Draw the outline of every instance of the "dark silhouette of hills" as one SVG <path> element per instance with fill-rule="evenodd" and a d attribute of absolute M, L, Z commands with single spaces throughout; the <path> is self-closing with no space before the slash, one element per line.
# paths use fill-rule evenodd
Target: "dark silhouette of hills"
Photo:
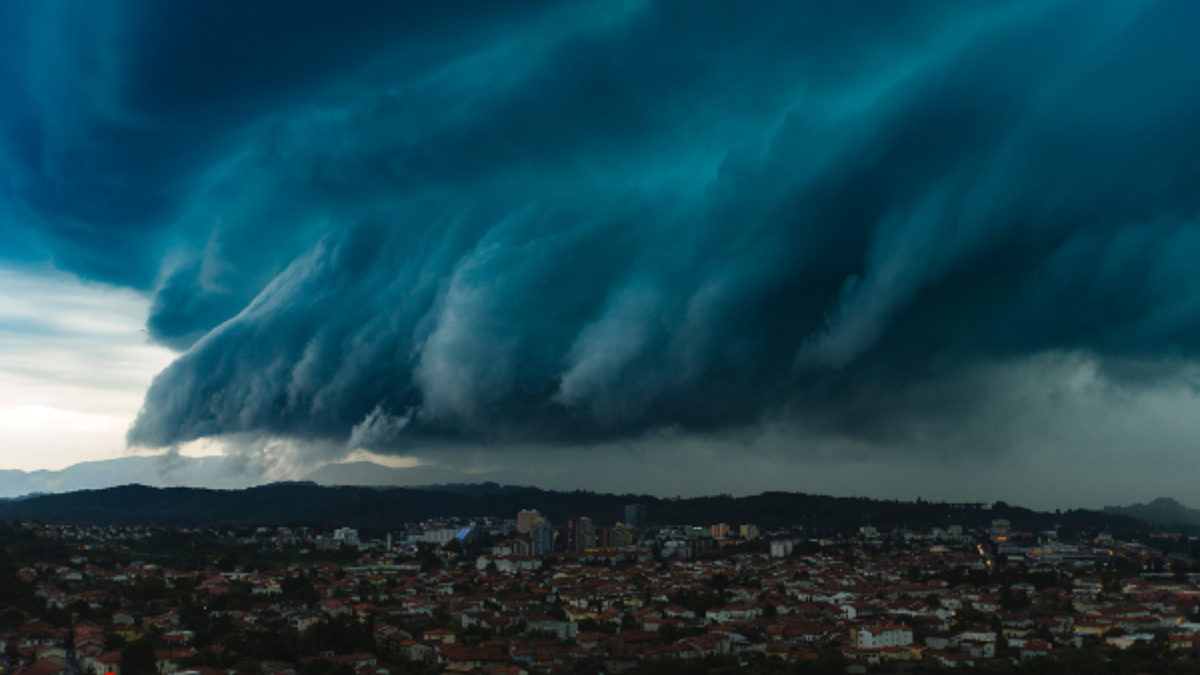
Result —
<path fill-rule="evenodd" d="M 304 482 L 271 484 L 237 491 L 188 488 L 158 488 L 136 485 L 40 496 L 0 503 L 0 519 L 101 524 L 194 525 L 308 524 L 316 526 L 349 525 L 367 528 L 387 528 L 431 518 L 487 516 L 512 518 L 520 509 L 537 509 L 557 524 L 569 515 L 585 515 L 605 526 L 622 520 L 626 503 L 644 503 L 650 524 L 753 523 L 765 529 L 803 524 L 809 533 L 852 532 L 869 523 L 884 532 L 899 527 L 923 528 L 948 525 L 983 526 L 998 518 L 1008 519 L 1017 530 L 1041 531 L 1060 526 L 1068 532 L 1083 530 L 1147 530 L 1148 523 L 1128 515 L 1082 510 L 1050 514 L 999 503 L 988 509 L 930 502 L 883 501 L 776 492 L 744 497 L 719 496 L 666 500 L 649 496 L 603 494 L 583 491 L 560 492 L 492 484 L 435 486 L 424 488 L 329 487 Z"/>
<path fill-rule="evenodd" d="M 57 471 L 0 470 L 0 498 L 23 498 L 36 493 L 62 493 L 84 490 L 95 490 L 132 484 L 160 487 L 201 487 L 223 489 L 241 489 L 263 484 L 263 477 L 230 465 L 227 458 L 219 456 L 201 457 L 173 456 L 152 455 L 123 457 L 79 463 Z M 493 486 L 497 489 L 512 490 L 501 483 L 518 484 L 532 482 L 531 476 L 517 472 L 500 471 L 470 474 L 450 468 L 433 466 L 389 467 L 366 460 L 322 465 L 302 477 L 306 481 L 326 486 L 403 487 L 438 485 L 449 491 L 479 494 Z"/>
<path fill-rule="evenodd" d="M 204 486 L 228 489 L 244 488 L 256 484 L 262 480 L 227 469 L 224 457 L 176 457 L 169 463 L 161 456 L 126 456 L 113 459 L 82 462 L 57 471 L 42 470 L 34 471 L 0 470 L 0 498 L 23 498 L 35 493 L 60 493 L 82 490 L 93 490 L 136 483 L 164 486 Z"/>
<path fill-rule="evenodd" d="M 1200 510 L 1188 508 L 1175 499 L 1162 497 L 1154 500 L 1147 504 L 1136 504 L 1126 507 L 1105 506 L 1104 512 L 1108 514 L 1121 515 L 1136 518 L 1152 524 L 1168 527 L 1179 526 L 1200 526 Z"/>

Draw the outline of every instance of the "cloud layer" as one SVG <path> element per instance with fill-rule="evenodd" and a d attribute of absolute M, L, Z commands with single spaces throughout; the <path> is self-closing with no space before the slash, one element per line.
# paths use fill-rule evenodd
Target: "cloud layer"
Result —
<path fill-rule="evenodd" d="M 1048 353 L 1085 353 L 1121 380 L 1157 382 L 1200 348 L 1200 53 L 1194 34 L 1200 7 L 1182 2 L 837 3 L 767 2 L 740 5 L 666 0 L 623 2 L 288 3 L 286 9 L 227 2 L 186 5 L 128 1 L 102 14 L 44 3 L 0 9 L 7 53 L 0 68 L 0 172 L 23 257 L 43 255 L 79 275 L 152 293 L 151 335 L 184 353 L 155 380 L 128 441 L 153 447 L 242 433 L 364 444 L 378 450 L 497 443 L 592 444 L 666 428 L 708 432 L 789 419 L 838 437 L 888 441 L 916 437 L 930 420 L 963 420 L 1006 395 L 995 365 Z"/>
<path fill-rule="evenodd" d="M 0 465 L 5 469 L 59 469 L 76 462 L 124 454 L 124 435 L 153 376 L 171 362 L 173 354 L 163 347 L 146 343 L 143 327 L 148 302 L 129 291 L 81 284 L 69 275 L 37 269 L 14 270 L 0 268 L 0 440 Z"/>

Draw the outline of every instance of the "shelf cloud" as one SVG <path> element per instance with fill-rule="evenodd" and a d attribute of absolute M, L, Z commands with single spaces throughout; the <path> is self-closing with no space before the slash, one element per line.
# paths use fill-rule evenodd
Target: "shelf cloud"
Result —
<path fill-rule="evenodd" d="M 169 3 L 128 0 L 103 10 L 36 2 L 0 8 L 0 206 L 13 260 L 46 259 L 87 280 L 136 289 L 153 299 L 147 331 L 179 355 L 154 381 L 127 439 L 134 446 L 168 447 L 199 439 L 251 434 L 435 455 L 438 447 L 595 446 L 667 430 L 704 435 L 785 422 L 825 437 L 897 447 L 977 427 L 985 409 L 1003 439 L 1003 402 L 1014 402 L 1013 364 L 1088 364 L 1108 386 L 1124 390 L 1189 387 L 1200 338 L 1200 56 L 1195 35 L 1200 5 L 1172 0 L 1105 4 L 1077 1 L 974 3 L 771 2 L 698 4 L 687 0 L 576 2 Z"/>

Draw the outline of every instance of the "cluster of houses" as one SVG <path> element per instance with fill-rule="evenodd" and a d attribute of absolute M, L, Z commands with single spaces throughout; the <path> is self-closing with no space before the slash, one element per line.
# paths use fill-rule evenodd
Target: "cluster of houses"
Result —
<path fill-rule="evenodd" d="M 250 635 L 285 624 L 303 632 L 336 618 L 359 621 L 373 628 L 373 652 L 322 655 L 363 675 L 388 675 L 392 664 L 405 660 L 440 665 L 446 672 L 507 674 L 566 671 L 589 659 L 614 672 L 654 657 L 691 658 L 719 653 L 790 660 L 815 659 L 822 650 L 839 649 L 854 672 L 894 662 L 932 661 L 948 667 L 983 664 L 993 659 L 1027 659 L 1094 644 L 1123 649 L 1145 640 L 1183 656 L 1200 651 L 1200 625 L 1189 622 L 1200 601 L 1200 588 L 1175 578 L 1105 578 L 1094 562 L 1054 569 L 1053 584 L 1000 580 L 989 549 L 972 541 L 930 541 L 894 546 L 862 541 L 828 546 L 709 556 L 693 559 L 666 557 L 651 548 L 632 546 L 617 550 L 562 551 L 537 557 L 519 556 L 503 544 L 475 558 L 442 567 L 400 558 L 378 566 L 378 555 L 366 550 L 359 566 L 296 563 L 272 572 L 169 569 L 142 562 L 101 569 L 82 552 L 65 565 L 38 563 L 18 570 L 19 579 L 33 584 L 50 609 L 90 608 L 115 610 L 101 620 L 74 620 L 59 628 L 37 618 L 0 632 L 0 649 L 17 675 L 122 675 L 122 650 L 109 648 L 115 635 L 126 645 L 153 630 L 169 645 L 154 655 L 157 675 L 225 675 L 219 670 L 185 667 L 199 652 L 181 623 L 178 607 L 155 603 L 136 613 L 118 590 L 152 576 L 172 585 L 186 579 L 196 601 L 219 597 L 237 586 L 251 589 L 250 606 L 225 612 L 239 632 Z M 303 576 L 316 592 L 305 602 L 282 591 L 291 576 Z M 265 674 L 296 675 L 302 663 L 261 663 Z M 150 535 L 145 531 L 104 528 L 99 534 L 115 538 Z M 965 584 L 962 570 L 974 570 L 993 583 Z"/>

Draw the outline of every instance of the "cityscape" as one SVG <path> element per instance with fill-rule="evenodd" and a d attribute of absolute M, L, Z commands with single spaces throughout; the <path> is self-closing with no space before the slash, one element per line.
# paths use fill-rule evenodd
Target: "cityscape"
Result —
<path fill-rule="evenodd" d="M 19 675 L 224 675 L 337 675 L 719 672 L 775 673 L 1002 672 L 1185 672 L 1200 664 L 1200 568 L 1187 554 L 1196 535 L 1157 529 L 1130 533 L 1023 531 L 1001 517 L 980 528 L 951 523 L 943 527 L 883 531 L 867 524 L 853 531 L 810 538 L 801 525 L 764 531 L 749 523 L 659 524 L 643 503 L 629 503 L 622 522 L 600 524 L 581 514 L 554 524 L 535 509 L 521 510 L 513 518 L 437 519 L 372 533 L 353 528 L 108 525 L 28 522 L 3 525 L 4 542 L 13 557 L 5 561 L 5 601 L 0 636 L 7 672 Z"/>
<path fill-rule="evenodd" d="M 0 1 L 0 675 L 1200 675 L 1200 0 L 26 0 Z"/>

